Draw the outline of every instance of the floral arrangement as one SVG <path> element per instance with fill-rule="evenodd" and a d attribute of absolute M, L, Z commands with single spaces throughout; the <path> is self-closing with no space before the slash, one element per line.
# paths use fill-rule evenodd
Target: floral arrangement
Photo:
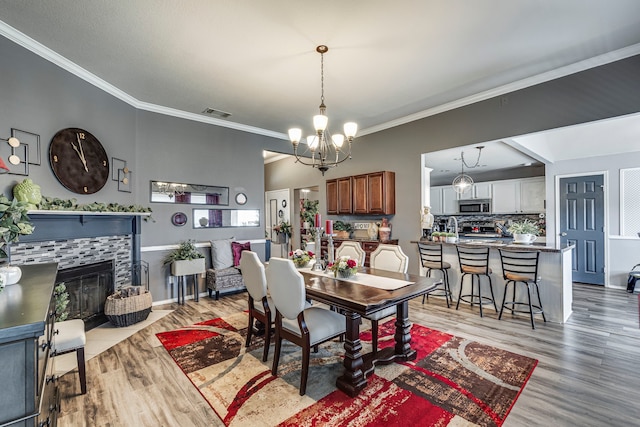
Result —
<path fill-rule="evenodd" d="M 525 221 L 519 222 L 515 222 L 508 228 L 508 232 L 515 234 L 531 234 L 536 236 L 540 234 L 540 229 L 538 225 L 534 222 L 527 219 L 523 220 Z"/>
<path fill-rule="evenodd" d="M 294 263 L 297 267 L 303 267 L 307 265 L 315 256 L 313 252 L 300 249 L 296 249 L 296 250 L 289 253 L 289 255 L 292 259 Z"/>
<path fill-rule="evenodd" d="M 14 198 L 11 202 L 4 195 L 0 195 L 0 258 L 7 258 L 7 254 L 5 248 L 7 244 L 18 242 L 21 235 L 28 235 L 33 233 L 34 228 L 27 214 L 28 209 L 26 203 Z"/>
<path fill-rule="evenodd" d="M 334 262 L 328 265 L 328 269 L 334 272 L 334 276 L 338 277 L 339 276 L 345 278 L 349 277 L 357 272 L 357 260 L 353 259 L 348 256 L 343 256 L 339 258 Z"/>
<path fill-rule="evenodd" d="M 291 228 L 291 224 L 287 221 L 282 221 L 272 229 L 278 233 L 281 233 L 286 235 L 286 236 L 290 238 L 292 229 Z"/>

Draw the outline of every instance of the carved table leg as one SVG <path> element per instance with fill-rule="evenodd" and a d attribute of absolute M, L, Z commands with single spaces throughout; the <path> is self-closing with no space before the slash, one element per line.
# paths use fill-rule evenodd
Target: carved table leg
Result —
<path fill-rule="evenodd" d="M 362 346 L 359 337 L 359 333 L 360 315 L 352 312 L 345 312 L 346 322 L 345 355 L 343 364 L 344 368 L 344 372 L 342 376 L 337 379 L 336 384 L 337 388 L 343 391 L 351 397 L 357 396 L 367 383 L 362 369 L 363 365 L 363 360 L 361 352 Z"/>
<path fill-rule="evenodd" d="M 395 324 L 396 328 L 394 337 L 395 341 L 395 352 L 396 358 L 399 358 L 403 360 L 414 360 L 417 355 L 416 351 L 410 348 L 411 336 L 410 332 L 411 328 L 411 325 L 408 319 L 408 302 L 406 301 L 397 305 L 396 322 Z"/>

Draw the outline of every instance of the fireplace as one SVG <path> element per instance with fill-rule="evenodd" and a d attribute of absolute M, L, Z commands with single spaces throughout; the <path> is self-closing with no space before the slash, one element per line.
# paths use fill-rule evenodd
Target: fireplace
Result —
<path fill-rule="evenodd" d="M 107 296 L 114 292 L 114 262 L 110 260 L 59 270 L 57 276 L 56 283 L 64 282 L 69 296 L 69 302 L 67 309 L 69 314 L 68 319 L 82 319 L 85 323 L 85 329 L 89 330 L 106 322 L 107 318 L 104 314 L 104 307 Z"/>

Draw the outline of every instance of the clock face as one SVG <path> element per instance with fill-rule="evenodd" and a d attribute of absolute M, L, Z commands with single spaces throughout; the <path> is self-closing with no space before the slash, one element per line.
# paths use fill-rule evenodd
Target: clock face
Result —
<path fill-rule="evenodd" d="M 106 183 L 109 177 L 109 163 L 107 155 L 101 143 L 90 133 L 85 130 L 77 128 L 69 128 L 58 131 L 52 138 L 49 149 L 49 160 L 53 172 L 62 185 L 71 191 L 81 194 L 93 194 L 102 188 Z"/>

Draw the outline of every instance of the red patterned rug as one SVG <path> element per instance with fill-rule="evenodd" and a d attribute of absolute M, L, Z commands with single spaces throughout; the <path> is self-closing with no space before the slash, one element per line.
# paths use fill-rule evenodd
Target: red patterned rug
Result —
<path fill-rule="evenodd" d="M 261 362 L 263 343 L 261 338 L 254 339 L 249 349 L 244 346 L 248 318 L 245 312 L 223 318 L 218 318 L 157 335 L 163 345 L 226 426 L 461 426 L 501 426 L 536 366 L 537 360 L 427 328 L 416 324 L 412 325 L 412 347 L 419 353 L 415 361 L 378 367 L 365 389 L 357 398 L 351 398 L 335 388 L 336 379 L 342 372 L 343 344 L 336 341 L 322 345 L 318 353 L 312 353 L 306 396 L 299 396 L 300 348 L 284 340 L 278 378 L 273 377 L 270 371 L 273 354 L 273 347 L 266 363 Z M 393 345 L 393 319 L 380 327 L 380 348 Z M 364 352 L 370 350 L 371 334 L 366 331 L 361 334 Z"/>

